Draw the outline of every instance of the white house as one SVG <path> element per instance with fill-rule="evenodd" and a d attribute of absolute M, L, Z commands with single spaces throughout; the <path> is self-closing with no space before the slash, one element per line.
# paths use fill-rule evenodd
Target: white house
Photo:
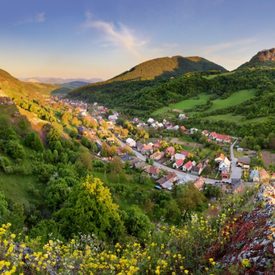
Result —
<path fill-rule="evenodd" d="M 126 140 L 126 144 L 131 147 L 136 147 L 136 141 L 131 138 L 127 138 Z"/>
<path fill-rule="evenodd" d="M 109 115 L 108 118 L 109 121 L 111 121 L 115 122 L 118 118 L 119 117 L 115 114 L 111 115 Z"/>
<path fill-rule="evenodd" d="M 149 118 L 147 121 L 148 124 L 150 124 L 154 123 L 154 119 L 153 118 Z"/>

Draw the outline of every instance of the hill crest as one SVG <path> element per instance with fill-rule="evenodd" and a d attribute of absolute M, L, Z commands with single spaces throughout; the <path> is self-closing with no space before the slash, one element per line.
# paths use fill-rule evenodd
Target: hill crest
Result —
<path fill-rule="evenodd" d="M 148 60 L 139 64 L 117 76 L 116 76 L 107 81 L 109 82 L 116 81 L 139 80 L 152 80 L 158 77 L 167 78 L 180 75 L 189 72 L 214 70 L 223 71 L 227 70 L 221 66 L 201 57 L 197 56 L 184 57 L 177 55 L 178 56 L 166 57 L 162 57 Z"/>

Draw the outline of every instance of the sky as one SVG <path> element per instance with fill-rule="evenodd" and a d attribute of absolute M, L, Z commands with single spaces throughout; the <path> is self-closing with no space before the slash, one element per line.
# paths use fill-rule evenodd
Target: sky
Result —
<path fill-rule="evenodd" d="M 95 77 L 107 79 L 129 69 L 139 63 L 152 58 L 177 55 L 188 56 L 198 55 L 217 63 L 230 70 L 234 69 L 248 60 L 260 50 L 275 47 L 275 0 L 269 0 L 123 0 L 0 0 L 0 68 L 5 70 L 17 77 L 32 77 L 36 76 L 74 78 L 91 78 Z"/>

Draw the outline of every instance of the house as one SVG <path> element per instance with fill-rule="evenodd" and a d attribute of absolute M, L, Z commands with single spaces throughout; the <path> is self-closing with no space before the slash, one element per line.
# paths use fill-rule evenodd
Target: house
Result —
<path fill-rule="evenodd" d="M 201 163 L 200 163 L 197 165 L 192 167 L 191 172 L 191 174 L 198 175 L 200 175 L 202 172 L 204 168 L 203 164 Z"/>
<path fill-rule="evenodd" d="M 224 160 L 219 163 L 219 171 L 229 171 L 230 169 L 231 162 L 230 161 L 226 156 L 224 159 Z"/>
<path fill-rule="evenodd" d="M 237 160 L 237 165 L 243 168 L 244 169 L 249 169 L 250 167 L 250 161 L 251 161 L 250 157 L 246 156 L 242 157 Z"/>
<path fill-rule="evenodd" d="M 258 170 L 253 170 L 250 172 L 250 176 L 249 177 L 250 181 L 255 182 L 259 182 L 260 181 L 260 177 L 259 172 Z"/>
<path fill-rule="evenodd" d="M 177 161 L 173 164 L 173 168 L 178 169 L 183 166 L 184 160 L 183 159 L 180 159 L 176 160 Z"/>
<path fill-rule="evenodd" d="M 182 125 L 181 127 L 180 125 L 180 131 L 181 133 L 185 133 L 187 130 L 187 128 L 186 127 Z"/>
<path fill-rule="evenodd" d="M 160 170 L 158 167 L 153 166 L 149 166 L 146 170 L 147 173 L 155 179 L 159 178 Z"/>
<path fill-rule="evenodd" d="M 178 117 L 181 121 L 182 120 L 188 119 L 187 118 L 186 114 L 182 113 L 181 114 L 180 113 Z"/>
<path fill-rule="evenodd" d="M 182 170 L 188 172 L 190 172 L 193 166 L 192 161 L 188 161 L 188 162 L 184 164 Z"/>
<path fill-rule="evenodd" d="M 126 140 L 126 144 L 131 147 L 136 147 L 136 141 L 135 140 L 131 138 L 127 138 Z"/>
<path fill-rule="evenodd" d="M 198 190 L 202 190 L 204 186 L 205 182 L 205 179 L 203 177 L 199 177 L 194 183 L 194 185 Z"/>
<path fill-rule="evenodd" d="M 226 143 L 231 143 L 232 139 L 230 136 L 226 135 L 219 134 L 215 132 L 211 132 L 209 135 L 209 138 L 217 142 Z"/>
<path fill-rule="evenodd" d="M 154 160 L 158 161 L 163 158 L 165 154 L 164 153 L 164 152 L 157 151 L 151 155 L 150 158 Z"/>
<path fill-rule="evenodd" d="M 172 190 L 173 187 L 175 182 L 178 180 L 177 175 L 174 173 L 170 173 L 165 176 L 159 179 L 157 182 L 163 189 Z"/>
<path fill-rule="evenodd" d="M 148 124 L 150 124 L 154 123 L 155 120 L 153 118 L 149 118 L 147 121 Z"/>
<path fill-rule="evenodd" d="M 165 152 L 166 156 L 170 157 L 174 155 L 175 153 L 175 148 L 172 146 L 170 146 L 166 148 Z"/>
<path fill-rule="evenodd" d="M 260 177 L 260 181 L 265 184 L 268 184 L 269 183 L 270 177 L 268 173 L 265 169 L 263 169 L 263 168 L 259 170 Z"/>
<path fill-rule="evenodd" d="M 142 154 L 148 155 L 152 154 L 153 150 L 153 146 L 150 144 L 143 144 L 143 145 L 140 151 Z"/>
<path fill-rule="evenodd" d="M 205 136 L 206 137 L 210 136 L 209 135 L 209 131 L 207 130 L 203 130 L 201 134 Z"/>
<path fill-rule="evenodd" d="M 185 160 L 186 156 L 186 155 L 178 153 L 174 154 L 171 158 L 171 160 L 176 160 L 174 161 L 181 160 Z"/>

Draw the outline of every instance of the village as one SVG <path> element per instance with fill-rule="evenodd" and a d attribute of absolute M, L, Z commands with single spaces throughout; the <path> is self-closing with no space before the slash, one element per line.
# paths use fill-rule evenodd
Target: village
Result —
<path fill-rule="evenodd" d="M 155 182 L 155 188 L 172 191 L 173 187 L 179 184 L 184 184 L 188 182 L 193 182 L 194 186 L 200 190 L 204 188 L 205 184 L 209 184 L 220 187 L 225 192 L 237 192 L 243 189 L 245 185 L 260 182 L 264 182 L 275 181 L 275 174 L 270 175 L 263 167 L 250 167 L 251 157 L 245 155 L 236 159 L 234 152 L 244 153 L 245 149 L 238 146 L 238 138 L 209 131 L 205 129 L 201 130 L 194 128 L 188 129 L 183 125 L 174 125 L 165 119 L 160 122 L 150 118 L 145 122 L 137 118 L 133 119 L 125 125 L 120 125 L 121 116 L 118 112 L 114 112 L 102 105 L 94 103 L 92 105 L 79 101 L 53 97 L 51 100 L 52 103 L 60 102 L 71 109 L 71 112 L 76 112 L 78 117 L 89 121 L 98 126 L 90 127 L 82 125 L 77 127 L 79 139 L 84 136 L 95 143 L 100 151 L 96 154 L 102 161 L 110 161 L 112 157 L 103 156 L 102 152 L 103 142 L 112 147 L 116 155 L 120 158 L 122 162 L 127 163 L 134 169 L 141 171 L 151 177 Z M 213 158 L 201 158 L 193 152 L 184 149 L 182 145 L 175 143 L 170 143 L 163 139 L 150 140 L 149 137 L 144 135 L 149 128 L 153 128 L 159 130 L 164 129 L 170 131 L 179 131 L 185 135 L 191 135 L 198 134 L 206 138 L 206 142 L 226 146 L 228 153 L 216 151 Z M 216 176 L 209 177 L 205 171 L 209 169 L 211 163 Z M 178 114 L 181 121 L 188 119 L 185 114 Z M 142 137 L 138 136 L 136 132 L 142 132 Z"/>

